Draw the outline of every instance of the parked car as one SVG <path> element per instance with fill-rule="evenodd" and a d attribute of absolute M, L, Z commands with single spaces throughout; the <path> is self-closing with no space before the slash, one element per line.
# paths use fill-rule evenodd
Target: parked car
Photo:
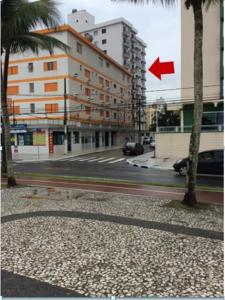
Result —
<path fill-rule="evenodd" d="M 128 142 L 128 144 L 127 142 L 123 149 L 123 154 L 126 155 L 140 155 L 144 153 L 144 147 L 139 143 L 132 142 Z"/>
<path fill-rule="evenodd" d="M 152 142 L 152 137 L 145 136 L 143 139 L 143 144 L 150 144 L 151 140 Z"/>
<path fill-rule="evenodd" d="M 153 141 L 153 137 L 151 137 L 145 136 L 143 139 L 143 144 L 149 144 Z"/>
<path fill-rule="evenodd" d="M 152 140 L 150 143 L 150 148 L 155 148 L 155 140 Z"/>
<path fill-rule="evenodd" d="M 210 174 L 223 175 L 224 165 L 224 151 L 222 150 L 211 150 L 207 151 L 204 151 L 199 153 L 198 158 L 198 162 L 197 173 L 200 174 Z M 173 166 L 174 170 L 180 174 L 180 175 L 185 176 L 187 173 L 187 164 L 188 158 L 183 158 L 185 159 L 178 160 Z"/>

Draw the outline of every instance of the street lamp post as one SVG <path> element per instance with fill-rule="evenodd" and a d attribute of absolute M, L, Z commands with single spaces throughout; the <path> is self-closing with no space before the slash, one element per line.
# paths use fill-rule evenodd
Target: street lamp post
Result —
<path fill-rule="evenodd" d="M 64 78 L 64 154 L 66 155 L 68 152 L 68 134 L 67 117 L 67 95 L 66 82 L 66 78 Z"/>

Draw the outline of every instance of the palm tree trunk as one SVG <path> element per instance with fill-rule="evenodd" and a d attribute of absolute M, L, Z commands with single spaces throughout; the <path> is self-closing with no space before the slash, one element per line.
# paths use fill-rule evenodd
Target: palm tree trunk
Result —
<path fill-rule="evenodd" d="M 1 172 L 2 176 L 3 174 L 5 175 L 7 174 L 6 159 L 5 154 L 4 139 L 4 135 L 5 137 L 3 126 L 1 126 L 2 131 L 1 134 L 1 144 L 2 148 L 1 155 Z M 1 125 L 3 125 L 2 115 L 1 118 Z"/>
<path fill-rule="evenodd" d="M 3 75 L 1 88 L 2 114 L 2 123 L 4 135 L 4 152 L 7 175 L 7 180 L 8 186 L 14 186 L 17 184 L 16 183 L 12 161 L 11 141 L 10 128 L 10 123 L 7 104 L 7 91 L 8 71 L 9 59 L 10 49 L 6 49 L 5 54 L 5 59 Z"/>
<path fill-rule="evenodd" d="M 192 131 L 190 139 L 189 154 L 188 166 L 187 179 L 187 190 L 183 199 L 183 203 L 193 207 L 197 203 L 196 194 L 196 177 L 198 160 L 198 156 L 200 140 L 201 129 L 202 121 L 203 105 L 202 101 L 203 97 L 203 71 L 202 54 L 203 32 L 202 0 L 195 0 L 192 5 L 194 14 L 195 29 L 194 48 L 194 123 L 192 127 Z"/>

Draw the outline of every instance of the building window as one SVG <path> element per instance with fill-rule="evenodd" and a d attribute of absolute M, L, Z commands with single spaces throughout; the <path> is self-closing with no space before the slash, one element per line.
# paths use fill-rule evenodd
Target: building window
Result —
<path fill-rule="evenodd" d="M 64 143 L 64 132 L 53 132 L 53 144 L 56 145 L 63 145 Z"/>
<path fill-rule="evenodd" d="M 8 67 L 8 75 L 13 75 L 18 74 L 18 66 L 12 66 Z"/>
<path fill-rule="evenodd" d="M 89 115 L 91 114 L 91 107 L 85 106 L 85 113 Z"/>
<path fill-rule="evenodd" d="M 103 60 L 100 56 L 98 59 L 99 59 L 99 64 L 102 68 L 103 66 Z"/>
<path fill-rule="evenodd" d="M 114 112 L 114 119 L 117 119 L 117 113 Z"/>
<path fill-rule="evenodd" d="M 33 72 L 33 63 L 28 63 L 28 72 Z"/>
<path fill-rule="evenodd" d="M 51 113 L 54 112 L 58 112 L 58 104 L 57 103 L 55 104 L 45 104 L 45 112 Z"/>
<path fill-rule="evenodd" d="M 104 117 L 104 112 L 101 108 L 100 112 L 100 116 L 103 117 Z"/>
<path fill-rule="evenodd" d="M 58 83 L 56 82 L 52 82 L 54 83 L 45 83 L 44 86 L 44 91 L 46 92 L 57 91 L 58 89 Z"/>
<path fill-rule="evenodd" d="M 224 113 L 222 112 L 203 112 L 202 123 L 202 125 L 222 125 L 224 122 Z"/>
<path fill-rule="evenodd" d="M 101 93 L 99 96 L 100 100 L 103 101 L 104 101 L 104 94 Z"/>
<path fill-rule="evenodd" d="M 117 88 L 117 85 L 115 84 L 112 85 L 114 86 L 112 87 Z"/>
<path fill-rule="evenodd" d="M 29 91 L 30 93 L 34 93 L 34 83 L 29 83 Z"/>
<path fill-rule="evenodd" d="M 82 54 L 82 43 L 81 45 L 78 41 L 77 44 L 77 52 L 81 54 Z"/>
<path fill-rule="evenodd" d="M 84 71 L 84 76 L 89 79 L 90 79 L 91 75 L 90 71 L 86 69 Z"/>
<path fill-rule="evenodd" d="M 109 118 L 109 111 L 106 111 L 106 117 Z"/>
<path fill-rule="evenodd" d="M 9 86 L 7 89 L 7 94 L 10 95 L 18 95 L 19 93 L 19 86 Z"/>
<path fill-rule="evenodd" d="M 115 97 L 114 99 L 114 104 L 118 103 L 117 102 L 117 99 Z"/>
<path fill-rule="evenodd" d="M 80 88 L 81 92 L 82 91 L 83 87 L 81 83 Z"/>
<path fill-rule="evenodd" d="M 35 103 L 31 103 L 30 106 L 30 113 L 35 113 Z"/>
<path fill-rule="evenodd" d="M 90 96 L 91 94 L 91 90 L 89 88 L 85 88 L 85 96 Z"/>
<path fill-rule="evenodd" d="M 76 131 L 75 133 L 74 131 L 74 144 L 79 144 L 80 142 L 80 132 Z"/>
<path fill-rule="evenodd" d="M 105 97 L 105 101 L 108 102 L 109 102 L 110 98 L 107 94 Z"/>
<path fill-rule="evenodd" d="M 120 93 L 123 94 L 123 88 L 120 88 Z"/>
<path fill-rule="evenodd" d="M 105 40 L 104 38 L 102 41 L 102 44 L 106 44 L 107 42 L 106 38 Z"/>
<path fill-rule="evenodd" d="M 14 106 L 13 108 L 14 114 L 20 114 L 20 106 L 16 105 L 18 106 Z"/>
<path fill-rule="evenodd" d="M 103 50 L 104 53 L 107 54 L 107 50 Z"/>
<path fill-rule="evenodd" d="M 80 65 L 80 71 L 84 70 L 83 69 L 82 65 Z"/>
<path fill-rule="evenodd" d="M 105 83 L 106 87 L 109 87 L 109 81 L 107 80 L 105 80 Z"/>
<path fill-rule="evenodd" d="M 102 30 L 102 34 L 105 34 L 106 32 L 106 28 L 103 28 Z"/>
<path fill-rule="evenodd" d="M 104 85 L 104 78 L 100 77 L 99 78 L 99 83 L 100 85 Z"/>
<path fill-rule="evenodd" d="M 53 62 L 44 62 L 44 71 L 50 71 L 57 70 L 57 62 L 55 61 L 51 61 Z"/>
<path fill-rule="evenodd" d="M 17 135 L 18 141 L 18 145 L 21 146 L 28 146 L 33 145 L 33 134 L 32 132 L 29 132 L 25 133 L 20 133 Z"/>
<path fill-rule="evenodd" d="M 106 63 L 106 67 L 109 68 L 110 66 L 110 65 L 107 61 Z"/>
<path fill-rule="evenodd" d="M 97 36 L 98 34 L 98 30 L 95 30 L 94 32 L 94 36 Z"/>

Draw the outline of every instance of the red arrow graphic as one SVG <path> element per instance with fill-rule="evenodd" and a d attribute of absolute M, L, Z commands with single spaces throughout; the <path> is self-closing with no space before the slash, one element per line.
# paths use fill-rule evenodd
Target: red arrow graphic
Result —
<path fill-rule="evenodd" d="M 175 73 L 174 66 L 174 62 L 170 61 L 171 62 L 160 62 L 159 57 L 155 60 L 155 61 L 149 68 L 148 70 L 152 73 L 159 79 L 161 80 L 161 75 L 164 74 L 171 74 Z"/>

